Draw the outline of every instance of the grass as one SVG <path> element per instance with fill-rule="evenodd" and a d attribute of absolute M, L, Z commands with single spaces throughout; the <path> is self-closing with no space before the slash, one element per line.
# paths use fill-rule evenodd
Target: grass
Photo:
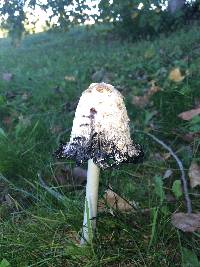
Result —
<path fill-rule="evenodd" d="M 200 80 L 199 76 L 200 54 L 199 46 L 200 30 L 198 26 L 184 28 L 168 36 L 162 36 L 152 41 L 142 41 L 134 43 L 110 39 L 102 30 L 92 29 L 88 31 L 78 28 L 68 33 L 43 33 L 25 37 L 19 48 L 12 48 L 8 39 L 0 39 L 0 77 L 7 72 L 13 75 L 10 81 L 0 80 L 0 231 L 0 261 L 6 259 L 12 267 L 51 266 L 154 266 L 200 266 L 197 258 L 200 254 L 199 247 L 199 233 L 186 234 L 174 228 L 171 223 L 171 214 L 176 211 L 185 211 L 183 196 L 175 200 L 172 189 L 173 182 L 181 177 L 173 158 L 165 156 L 166 152 L 144 133 L 149 131 L 171 146 L 181 159 L 187 172 L 192 160 L 199 162 L 199 137 L 194 138 L 190 144 L 182 139 L 185 133 L 198 131 L 198 120 L 185 123 L 177 117 L 180 112 L 191 109 L 200 98 Z M 144 163 L 139 165 L 124 165 L 101 173 L 100 199 L 109 183 L 114 191 L 130 201 L 134 200 L 139 207 L 137 211 L 128 213 L 106 210 L 98 214 L 97 233 L 93 243 L 85 247 L 79 247 L 78 242 L 83 216 L 84 188 L 69 190 L 67 184 L 61 185 L 56 180 L 57 168 L 67 166 L 73 169 L 74 163 L 70 161 L 56 161 L 52 155 L 58 146 L 60 140 L 68 140 L 78 98 L 83 90 L 87 88 L 92 81 L 92 74 L 103 68 L 112 83 L 124 94 L 133 132 L 136 128 L 139 132 L 134 133 L 135 140 L 143 144 L 145 155 Z M 162 89 L 152 96 L 146 107 L 138 107 L 132 104 L 133 95 L 143 95 L 150 86 L 152 79 Z M 183 81 L 178 83 L 168 80 L 169 72 L 175 67 L 179 68 L 185 77 Z M 195 212 L 199 211 L 199 189 L 191 189 L 190 194 Z M 52 195 L 41 183 L 41 177 L 57 194 Z M 164 180 L 162 178 L 167 169 L 173 170 L 172 176 Z"/>

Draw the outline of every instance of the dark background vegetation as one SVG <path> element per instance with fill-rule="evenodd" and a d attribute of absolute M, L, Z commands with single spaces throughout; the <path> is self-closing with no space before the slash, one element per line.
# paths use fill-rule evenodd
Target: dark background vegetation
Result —
<path fill-rule="evenodd" d="M 150 37 L 155 36 L 159 33 L 164 32 L 170 32 L 175 29 L 180 28 L 185 24 L 191 23 L 191 21 L 198 19 L 200 14 L 199 5 L 199 0 L 195 1 L 187 2 L 184 0 L 169 0 L 169 2 L 161 0 L 146 1 L 130 0 L 123 0 L 125 1 L 115 0 L 111 1 L 107 0 L 92 1 L 80 0 L 48 0 L 44 1 L 38 0 L 14 0 L 10 1 L 5 1 L 0 5 L 1 27 L 7 30 L 14 43 L 18 43 L 22 36 L 26 31 L 24 26 L 26 23 L 34 25 L 35 21 L 28 21 L 26 11 L 28 7 L 31 14 L 34 14 L 36 8 L 38 7 L 49 14 L 46 20 L 46 28 L 66 31 L 75 25 L 79 25 L 91 19 L 97 23 L 103 24 L 107 23 L 112 24 L 116 33 L 124 37 L 128 37 L 131 39 L 138 39 L 144 37 Z M 87 13 L 94 7 L 98 9 L 98 13 Z M 142 7 L 137 7 L 142 3 Z"/>
<path fill-rule="evenodd" d="M 200 107 L 200 33 L 199 18 L 200 12 L 198 0 L 187 3 L 181 0 L 171 0 L 167 3 L 162 1 L 146 1 L 116 0 L 91 1 L 92 5 L 98 5 L 98 14 L 89 15 L 87 11 L 92 6 L 83 0 L 49 0 L 45 3 L 37 0 L 14 0 L 1 2 L 0 7 L 1 29 L 8 33 L 8 37 L 0 39 L 0 267 L 55 266 L 156 266 L 173 266 L 196 267 L 200 266 L 200 234 L 195 230 L 186 233 L 174 227 L 170 218 L 174 212 L 187 212 L 180 177 L 180 170 L 171 154 L 147 134 L 152 134 L 171 147 L 183 164 L 188 182 L 189 193 L 192 203 L 193 213 L 198 213 L 200 206 L 199 195 L 199 183 L 195 188 L 191 188 L 188 173 L 193 170 L 191 166 L 199 166 L 200 122 L 199 115 L 187 120 L 182 120 L 178 114 Z M 105 191 L 109 187 L 124 199 L 132 204 L 135 208 L 128 212 L 105 205 L 99 209 L 97 221 L 97 232 L 94 242 L 87 246 L 79 247 L 79 234 L 82 222 L 86 180 L 83 174 L 75 172 L 75 163 L 71 161 L 57 161 L 53 155 L 61 140 L 68 141 L 76 107 L 81 93 L 93 82 L 103 82 L 112 83 L 124 96 L 130 120 L 130 125 L 133 137 L 137 142 L 142 144 L 145 154 L 144 163 L 136 165 L 127 165 L 101 172 L 99 199 L 101 204 Z M 27 32 L 25 25 L 34 22 L 28 20 L 26 12 L 27 5 L 34 14 L 36 6 L 51 12 L 46 23 L 45 32 L 34 34 Z M 91 18 L 96 23 L 92 25 L 86 24 Z M 138 9 L 140 2 L 144 7 Z M 197 177 L 200 173 L 197 167 Z"/>

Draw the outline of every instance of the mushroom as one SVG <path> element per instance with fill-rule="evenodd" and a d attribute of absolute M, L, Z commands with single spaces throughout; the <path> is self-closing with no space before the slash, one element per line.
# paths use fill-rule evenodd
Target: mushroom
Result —
<path fill-rule="evenodd" d="M 67 144 L 61 144 L 56 153 L 58 158 L 71 158 L 75 160 L 78 165 L 88 161 L 86 193 L 82 236 L 81 243 L 91 242 L 96 225 L 97 207 L 98 196 L 99 178 L 100 169 L 106 169 L 106 168 L 118 165 L 123 162 L 134 163 L 138 162 L 142 158 L 143 154 L 140 145 L 132 143 L 129 127 L 129 120 L 124 102 L 123 97 L 119 91 L 115 89 L 112 85 L 104 83 L 92 83 L 87 90 L 83 92 L 78 104 L 75 114 L 70 140 Z"/>

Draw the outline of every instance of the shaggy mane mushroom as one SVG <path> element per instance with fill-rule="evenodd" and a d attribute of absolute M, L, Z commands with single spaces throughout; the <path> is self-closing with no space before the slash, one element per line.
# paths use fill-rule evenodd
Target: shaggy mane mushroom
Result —
<path fill-rule="evenodd" d="M 75 160 L 78 165 L 88 161 L 86 195 L 85 208 L 83 226 L 83 233 L 81 243 L 87 242 L 91 241 L 89 235 L 90 228 L 91 229 L 95 230 L 96 225 L 97 205 L 98 196 L 99 176 L 100 169 L 104 169 L 124 163 L 136 163 L 144 156 L 140 145 L 134 144 L 131 139 L 129 125 L 129 120 L 124 102 L 123 97 L 119 91 L 115 89 L 112 85 L 103 83 L 93 83 L 83 92 L 78 104 L 75 114 L 70 140 L 67 144 L 61 144 L 56 153 L 58 158 L 71 158 Z"/>

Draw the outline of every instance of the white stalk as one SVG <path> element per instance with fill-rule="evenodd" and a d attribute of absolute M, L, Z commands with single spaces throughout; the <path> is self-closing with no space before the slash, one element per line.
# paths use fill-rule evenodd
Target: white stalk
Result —
<path fill-rule="evenodd" d="M 98 198 L 99 178 L 100 168 L 95 164 L 94 163 L 92 159 L 91 158 L 88 162 L 87 180 L 86 191 L 85 207 L 84 214 L 83 226 L 81 242 L 79 243 L 83 244 L 86 242 L 91 243 L 94 231 L 95 231 L 96 226 L 97 206 Z"/>

